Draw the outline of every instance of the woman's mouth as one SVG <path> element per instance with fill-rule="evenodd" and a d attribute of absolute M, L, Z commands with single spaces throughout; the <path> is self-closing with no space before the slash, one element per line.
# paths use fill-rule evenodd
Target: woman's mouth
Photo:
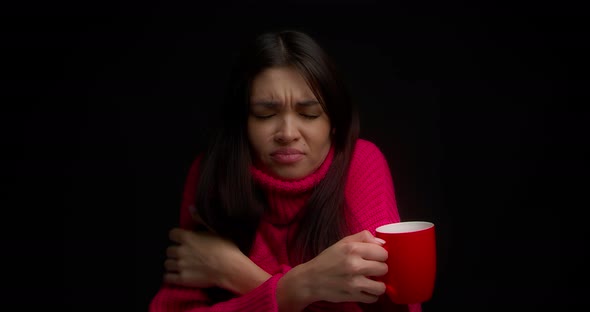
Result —
<path fill-rule="evenodd" d="M 282 164 L 291 164 L 295 163 L 299 161 L 304 157 L 304 153 L 303 152 L 296 149 L 290 148 L 282 148 L 271 153 L 271 158 L 275 161 Z"/>

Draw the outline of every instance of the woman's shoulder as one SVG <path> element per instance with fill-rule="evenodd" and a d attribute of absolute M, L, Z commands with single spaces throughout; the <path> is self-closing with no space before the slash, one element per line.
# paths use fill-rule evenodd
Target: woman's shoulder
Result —
<path fill-rule="evenodd" d="M 376 144 L 368 140 L 358 139 L 356 143 L 347 179 L 345 194 L 350 214 L 348 218 L 350 230 L 354 233 L 364 229 L 370 230 L 374 234 L 375 227 L 388 223 L 396 222 L 399 218 L 396 204 L 392 178 L 387 161 L 384 155 Z"/>
<path fill-rule="evenodd" d="M 185 189 L 193 189 L 197 186 L 196 185 L 204 156 L 204 154 L 203 153 L 199 153 L 194 157 L 189 166 L 188 172 L 186 176 L 185 183 Z"/>
<path fill-rule="evenodd" d="M 200 164 L 205 156 L 205 153 L 203 152 L 198 152 L 193 158 L 192 162 L 191 167 L 199 167 Z"/>
<path fill-rule="evenodd" d="M 359 138 L 356 140 L 355 147 L 355 152 L 358 151 L 372 151 L 379 150 L 379 149 L 376 144 L 366 139 Z"/>
<path fill-rule="evenodd" d="M 368 140 L 359 138 L 356 142 L 352 157 L 352 161 L 351 166 L 356 166 L 365 164 L 368 162 L 375 162 L 373 161 L 382 162 L 385 158 L 382 152 L 378 146 L 374 143 Z"/>
<path fill-rule="evenodd" d="M 390 170 L 388 162 L 386 158 L 378 146 L 373 142 L 363 139 L 357 139 L 351 160 L 348 175 L 349 183 L 364 183 L 390 174 Z"/>
<path fill-rule="evenodd" d="M 190 211 L 190 206 L 194 204 L 196 196 L 196 190 L 198 182 L 198 178 L 201 162 L 204 156 L 202 153 L 194 157 L 190 165 L 185 181 L 180 212 L 180 217 L 179 226 L 184 229 L 193 229 L 196 225 L 194 220 Z"/>

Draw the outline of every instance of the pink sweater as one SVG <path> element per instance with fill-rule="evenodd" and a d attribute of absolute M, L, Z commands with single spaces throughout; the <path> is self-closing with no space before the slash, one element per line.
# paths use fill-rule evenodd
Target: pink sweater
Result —
<path fill-rule="evenodd" d="M 261 221 L 249 257 L 254 263 L 273 276 L 255 289 L 244 295 L 235 297 L 227 301 L 213 304 L 200 289 L 173 285 L 164 283 L 151 302 L 149 308 L 151 312 L 200 311 L 250 311 L 254 312 L 279 311 L 275 295 L 278 280 L 292 268 L 288 258 L 286 242 L 290 227 L 296 226 L 295 222 L 289 223 L 303 206 L 310 195 L 313 187 L 324 177 L 333 159 L 333 148 L 323 163 L 315 172 L 297 181 L 284 181 L 273 177 L 253 167 L 251 171 L 255 181 L 265 190 L 270 208 Z M 396 204 L 392 179 L 388 165 L 383 155 L 373 143 L 359 139 L 354 150 L 345 190 L 345 196 L 350 210 L 347 217 L 351 235 L 367 228 L 373 235 L 378 226 L 400 220 Z M 307 307 L 306 311 L 404 311 L 421 312 L 421 305 L 395 305 L 384 294 L 379 301 L 373 304 L 317 302 Z M 195 161 L 190 169 L 185 186 L 180 215 L 180 228 L 193 229 L 195 225 L 188 208 L 195 200 L 194 194 L 199 162 Z"/>

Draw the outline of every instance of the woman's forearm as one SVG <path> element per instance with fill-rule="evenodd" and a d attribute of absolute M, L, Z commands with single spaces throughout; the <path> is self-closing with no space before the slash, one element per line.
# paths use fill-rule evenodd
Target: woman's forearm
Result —
<path fill-rule="evenodd" d="M 262 284 L 271 277 L 271 275 L 255 264 L 252 260 L 245 256 L 240 256 L 229 262 L 225 272 L 226 272 L 218 283 L 220 287 L 240 295 L 248 293 Z"/>
<path fill-rule="evenodd" d="M 312 303 L 311 295 L 306 283 L 305 265 L 299 265 L 288 272 L 278 281 L 276 291 L 276 297 L 277 303 L 281 312 L 297 312 L 301 311 L 308 305 Z M 233 259 L 230 263 L 230 266 L 226 268 L 226 273 L 223 278 L 219 282 L 220 287 L 240 295 L 243 295 L 258 287 L 268 280 L 272 276 L 257 265 L 252 260 L 245 256 Z"/>
<path fill-rule="evenodd" d="M 305 264 L 300 265 L 295 267 L 288 272 L 278 281 L 277 285 L 276 294 L 279 311 L 284 312 L 297 312 L 301 311 L 310 304 L 313 303 L 312 295 L 308 286 L 305 271 Z"/>

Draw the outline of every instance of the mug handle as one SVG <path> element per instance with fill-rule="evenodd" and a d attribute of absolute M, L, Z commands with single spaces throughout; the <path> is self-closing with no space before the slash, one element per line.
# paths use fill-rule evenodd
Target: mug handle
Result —
<path fill-rule="evenodd" d="M 384 276 L 378 276 L 380 277 L 375 277 L 375 280 L 380 281 L 384 283 L 386 287 L 386 291 L 385 292 L 392 301 L 394 301 L 393 298 L 397 297 L 397 290 L 393 287 L 390 285 L 388 285 L 384 279 Z M 385 243 L 381 246 L 384 248 L 389 252 L 388 248 L 386 247 L 386 243 Z"/>
<path fill-rule="evenodd" d="M 393 302 L 394 300 L 393 298 L 397 297 L 397 291 L 391 286 L 387 284 L 385 284 L 386 286 L 386 293 Z"/>

